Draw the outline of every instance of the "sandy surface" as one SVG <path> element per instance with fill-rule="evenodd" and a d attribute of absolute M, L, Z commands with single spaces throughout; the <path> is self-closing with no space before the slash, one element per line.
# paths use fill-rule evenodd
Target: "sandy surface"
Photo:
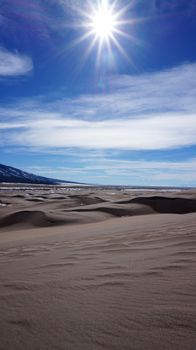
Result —
<path fill-rule="evenodd" d="M 192 191 L 173 192 L 123 191 L 91 189 L 75 190 L 29 190 L 28 191 L 6 190 L 0 192 L 0 308 L 1 312 L 0 323 L 0 350 L 8 350 L 33 350 L 52 349 L 65 350 L 97 350 L 101 349 L 122 350 L 128 349 L 133 350 L 194 350 L 196 346 L 196 192 Z"/>

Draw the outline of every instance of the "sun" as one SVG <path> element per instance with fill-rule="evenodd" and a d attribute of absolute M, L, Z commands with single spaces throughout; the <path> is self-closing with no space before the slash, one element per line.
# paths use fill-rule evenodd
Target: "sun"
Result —
<path fill-rule="evenodd" d="M 83 61 L 86 61 L 87 57 L 90 55 L 91 51 L 97 47 L 97 63 L 101 62 L 101 55 L 108 52 L 110 58 L 116 55 L 115 54 L 114 46 L 129 62 L 131 61 L 126 52 L 122 44 L 125 40 L 135 41 L 135 37 L 131 33 L 131 27 L 137 22 L 137 18 L 130 18 L 130 9 L 134 2 L 132 1 L 122 7 L 122 0 L 87 0 L 87 5 L 85 10 L 78 10 L 81 18 L 81 23 L 77 25 L 77 29 L 79 26 L 82 30 L 82 35 L 77 38 L 73 45 L 80 44 L 85 41 L 87 41 L 86 51 L 84 52 Z"/>
<path fill-rule="evenodd" d="M 92 28 L 92 32 L 96 37 L 102 41 L 105 40 L 111 39 L 118 27 L 117 15 L 111 10 L 113 9 L 109 7 L 107 2 L 102 2 L 101 4 L 100 2 L 98 9 L 95 9 L 93 12 L 89 22 L 89 28 Z"/>

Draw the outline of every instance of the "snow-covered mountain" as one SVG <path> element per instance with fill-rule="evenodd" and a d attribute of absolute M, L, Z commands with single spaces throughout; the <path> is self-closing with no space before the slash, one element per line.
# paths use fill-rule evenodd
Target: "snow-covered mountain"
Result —
<path fill-rule="evenodd" d="M 44 177 L 32 174 L 13 167 L 0 164 L 0 183 L 21 183 L 40 184 L 45 184 L 50 185 L 61 184 L 66 183 L 66 184 L 70 183 L 74 184 L 73 182 L 67 181 L 58 180 Z"/>

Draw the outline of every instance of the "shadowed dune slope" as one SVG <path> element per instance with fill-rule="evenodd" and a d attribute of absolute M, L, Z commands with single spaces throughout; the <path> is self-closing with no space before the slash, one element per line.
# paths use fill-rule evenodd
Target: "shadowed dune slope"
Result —
<path fill-rule="evenodd" d="M 196 212 L 196 199 L 180 198 L 172 198 L 155 196 L 153 197 L 139 197 L 134 199 L 129 202 L 132 203 L 136 203 L 145 205 L 149 206 L 155 211 L 159 213 L 167 213 L 184 214 L 189 213 Z"/>
<path fill-rule="evenodd" d="M 96 196 L 89 196 L 85 195 L 87 196 L 81 195 L 71 195 L 73 196 L 69 196 L 69 198 L 74 199 L 80 204 L 78 205 L 82 204 L 80 205 L 88 205 L 101 203 L 106 202 L 105 200 Z"/>
<path fill-rule="evenodd" d="M 115 202 L 111 203 L 104 203 L 104 205 L 92 205 L 86 206 L 79 208 L 75 208 L 72 210 L 79 212 L 90 212 L 97 211 L 112 214 L 110 215 L 119 217 L 123 216 L 127 216 L 144 215 L 155 213 L 182 214 L 196 212 L 196 199 L 182 198 L 173 198 L 157 196 L 151 197 L 139 197 L 122 201 Z"/>
<path fill-rule="evenodd" d="M 109 214 L 114 217 L 133 216 L 142 215 L 146 215 L 154 213 L 153 209 L 146 205 L 138 204 L 124 205 L 109 203 L 105 203 L 104 205 L 96 206 L 91 206 L 91 205 L 80 208 L 74 208 L 73 211 L 80 212 L 85 212 L 94 213 L 98 212 L 105 213 Z"/>
<path fill-rule="evenodd" d="M 0 227 L 3 227 L 15 225 L 22 225 L 32 227 L 42 227 L 55 226 L 65 224 L 67 221 L 71 224 L 71 220 L 65 220 L 61 219 L 56 216 L 48 215 L 45 213 L 41 211 L 31 211 L 25 210 L 27 211 L 22 211 L 16 212 L 6 215 L 0 219 Z"/>

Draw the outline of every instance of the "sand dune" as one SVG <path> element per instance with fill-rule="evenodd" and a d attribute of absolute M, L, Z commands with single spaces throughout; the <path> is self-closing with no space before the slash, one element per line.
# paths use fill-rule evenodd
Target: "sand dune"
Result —
<path fill-rule="evenodd" d="M 82 195 L 78 194 L 80 195 L 75 195 L 69 196 L 69 198 L 74 199 L 79 203 L 77 204 L 84 205 L 96 204 L 101 203 L 106 201 L 102 198 L 95 196 Z"/>
<path fill-rule="evenodd" d="M 91 222 L 103 221 L 115 217 L 119 217 L 143 215 L 148 215 L 156 213 L 183 214 L 196 212 L 196 198 L 187 198 L 183 195 L 177 197 L 173 194 L 169 197 L 163 196 L 149 196 L 149 193 L 145 196 L 126 196 L 126 199 L 119 199 L 119 192 L 108 200 L 102 197 L 102 193 L 94 194 L 90 193 L 89 195 L 85 193 L 78 194 L 74 194 L 64 195 L 45 193 L 27 193 L 4 196 L 1 201 L 1 206 L 5 206 L 0 213 L 0 228 L 12 227 L 21 225 L 21 229 L 28 227 L 42 227 L 55 226 L 68 224 L 79 224 Z"/>
<path fill-rule="evenodd" d="M 58 225 L 67 223 L 66 222 L 66 220 L 63 220 L 57 217 L 50 215 L 45 215 L 47 214 L 41 211 L 18 211 L 20 212 L 15 212 L 7 215 L 1 218 L 0 221 L 0 227 L 3 227 L 15 225 L 19 225 L 33 227 L 33 226 L 38 227 L 45 227 Z"/>
<path fill-rule="evenodd" d="M 171 198 L 162 196 L 154 196 L 152 197 L 140 197 L 129 200 L 124 202 L 125 203 L 134 203 L 143 204 L 147 206 L 149 206 L 155 211 L 159 213 L 169 213 L 184 214 L 194 212 L 196 212 L 196 199 L 182 198 Z"/>
<path fill-rule="evenodd" d="M 196 286 L 195 280 L 196 270 L 196 222 L 195 203 L 196 197 L 193 192 L 153 194 L 145 192 L 138 196 L 134 193 L 101 191 L 81 190 L 65 193 L 52 193 L 48 190 L 44 192 L 2 193 L 1 202 L 10 204 L 0 208 L 0 308 L 1 312 L 0 323 L 1 338 L 0 343 L 0 350 L 55 350 L 74 350 L 78 349 L 87 350 L 194 350 L 196 343 L 196 310 L 195 306 Z"/>
<path fill-rule="evenodd" d="M 116 217 L 131 216 L 153 214 L 153 210 L 149 207 L 151 206 L 132 204 L 134 205 L 128 205 L 112 203 L 107 203 L 103 205 L 91 205 L 78 208 L 73 208 L 72 211 L 77 212 L 89 212 L 94 213 L 98 212 L 107 213 L 111 215 L 112 216 Z"/>

